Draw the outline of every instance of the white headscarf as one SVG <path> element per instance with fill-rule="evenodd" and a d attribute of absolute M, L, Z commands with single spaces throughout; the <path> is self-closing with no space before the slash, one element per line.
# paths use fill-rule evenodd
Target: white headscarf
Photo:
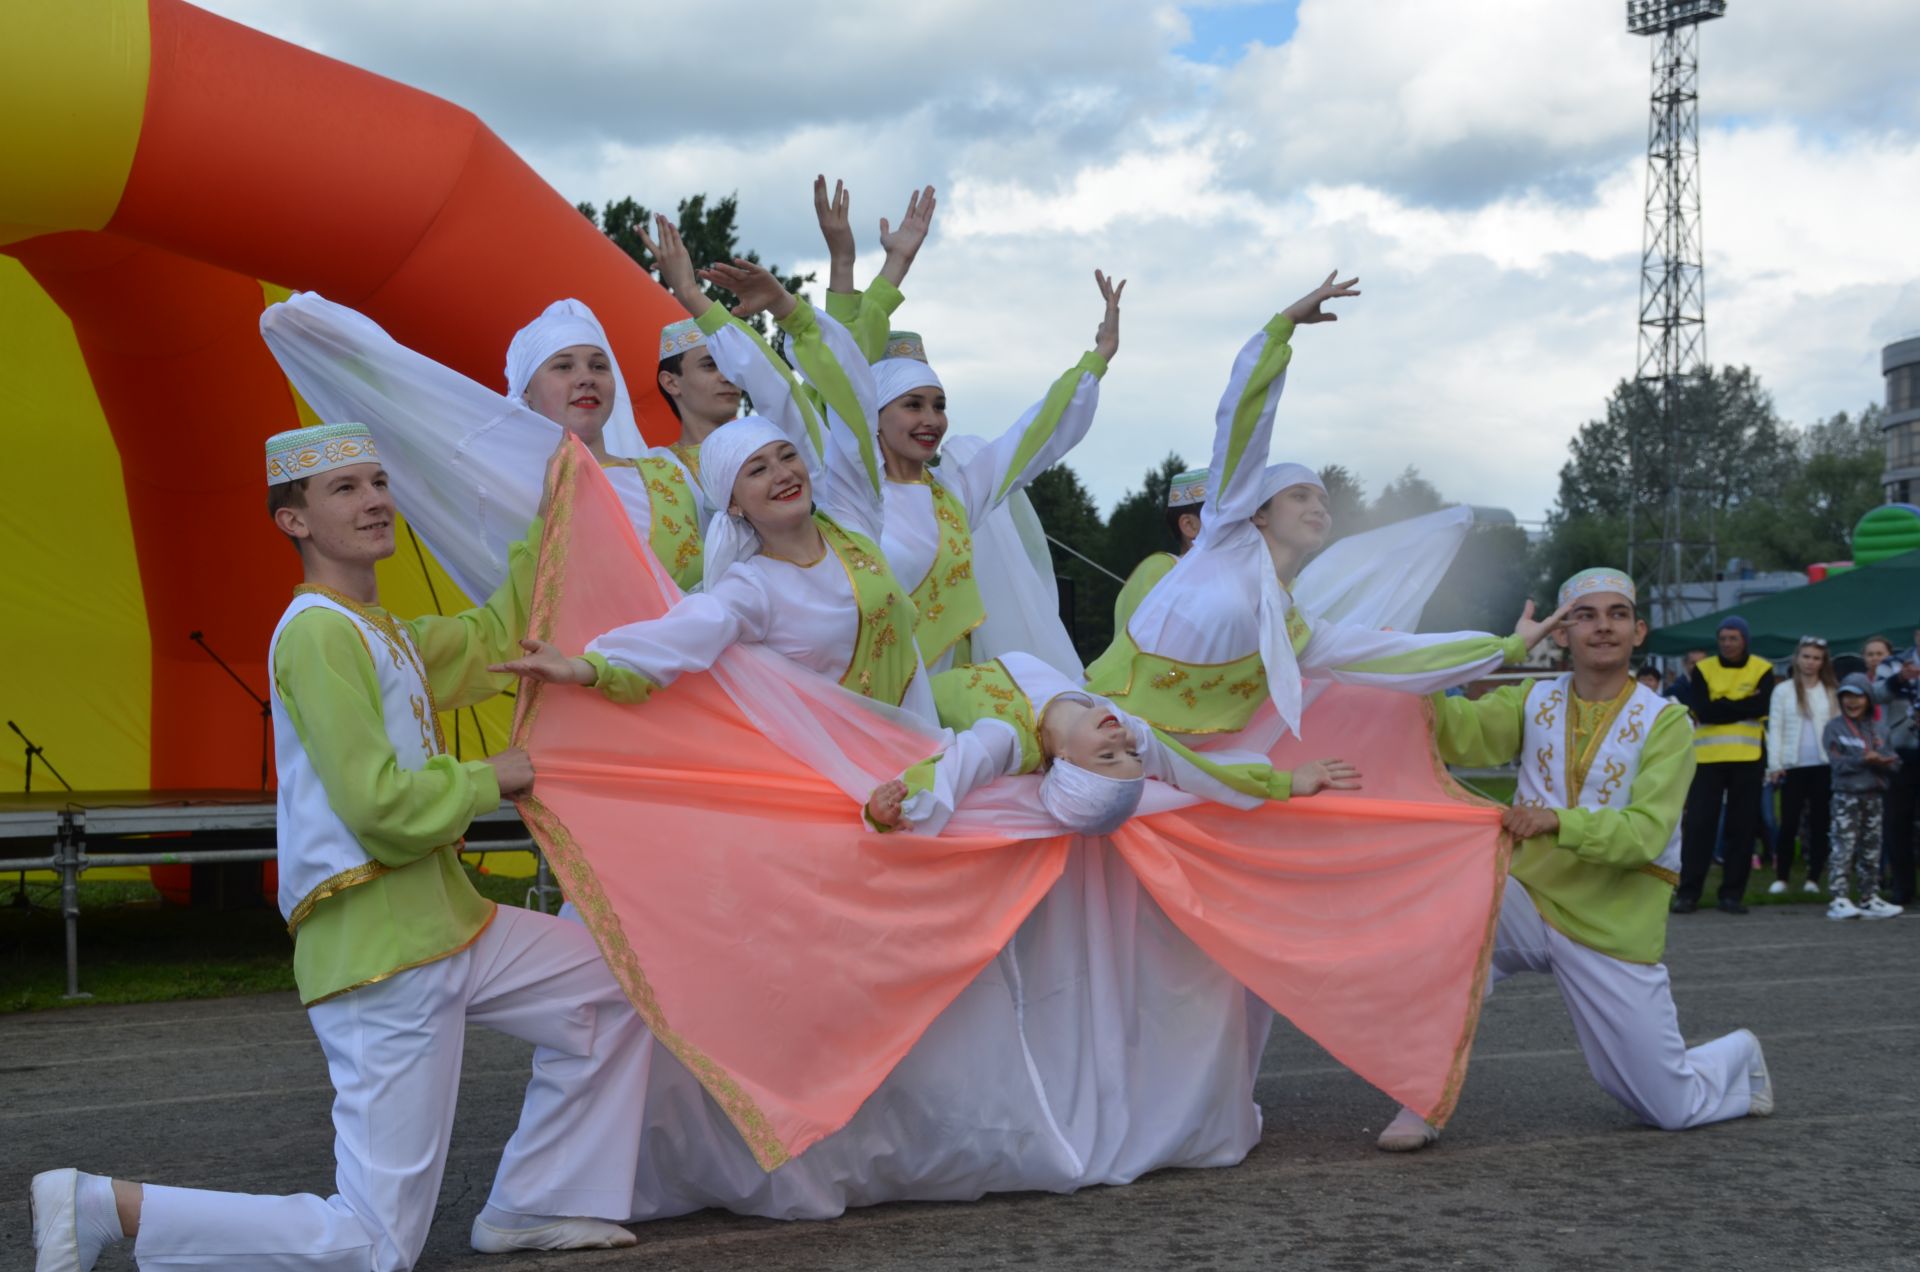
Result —
<path fill-rule="evenodd" d="M 611 454 L 629 457 L 644 455 L 646 448 L 639 432 L 621 371 L 603 327 L 586 304 L 572 298 L 553 302 L 540 316 L 514 334 L 507 350 L 505 372 L 508 397 L 521 402 L 534 373 L 549 359 L 566 348 L 583 345 L 600 348 L 607 355 L 613 378 L 613 404 L 602 439 Z"/>
<path fill-rule="evenodd" d="M 1278 579 L 1264 545 L 1258 551 L 1260 643 L 1260 651 L 1268 682 L 1270 696 L 1280 720 L 1297 736 L 1304 701 L 1301 677 L 1285 619 L 1292 602 Z M 1268 465 L 1263 476 L 1260 499 L 1263 505 L 1285 489 L 1304 483 L 1326 492 L 1322 480 L 1311 468 L 1297 463 L 1288 462 Z"/>
<path fill-rule="evenodd" d="M 1078 834 L 1093 836 L 1111 834 L 1127 821 L 1138 808 L 1145 790 L 1145 778 L 1119 779 L 1096 774 L 1057 757 L 1042 777 L 1039 786 L 1040 801 L 1049 815 Z"/>
<path fill-rule="evenodd" d="M 751 558 L 760 551 L 760 538 L 744 517 L 729 514 L 734 484 L 742 467 L 753 454 L 769 444 L 790 440 L 776 424 L 762 416 L 750 415 L 735 420 L 711 433 L 700 448 L 700 485 L 709 506 L 715 510 L 708 523 L 702 541 L 703 563 L 703 586 L 710 588 L 733 563 Z"/>
<path fill-rule="evenodd" d="M 944 389 L 940 379 L 928 363 L 915 358 L 896 357 L 883 359 L 871 367 L 877 391 L 876 396 L 877 409 L 881 409 L 906 393 L 918 388 Z"/>

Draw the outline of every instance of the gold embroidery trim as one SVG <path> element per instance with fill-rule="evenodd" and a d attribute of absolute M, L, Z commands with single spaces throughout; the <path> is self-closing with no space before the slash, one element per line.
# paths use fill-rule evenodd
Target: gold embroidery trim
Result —
<path fill-rule="evenodd" d="M 487 916 L 471 936 L 457 945 L 445 951 L 401 965 L 303 1003 L 303 1007 L 310 1007 L 330 1001 L 350 992 L 385 981 L 403 972 L 451 957 L 468 949 L 487 931 L 499 911 L 497 903 L 490 902 Z"/>
<path fill-rule="evenodd" d="M 431 737 L 422 721 L 422 743 L 430 755 L 445 754 L 446 748 L 437 705 L 426 669 L 410 637 L 390 615 L 378 611 L 332 588 L 320 584 L 302 583 L 294 589 L 295 595 L 310 594 L 322 596 L 352 613 L 373 629 L 381 637 L 394 667 L 401 670 L 410 665 L 425 693 L 427 713 L 431 719 Z M 416 721 L 420 720 L 421 713 L 416 705 Z"/>
<path fill-rule="evenodd" d="M 287 930 L 290 936 L 295 934 L 296 930 L 310 915 L 319 902 L 390 872 L 392 868 L 376 860 L 370 860 L 330 876 L 314 887 L 294 908 L 287 921 Z"/>
<path fill-rule="evenodd" d="M 1566 688 L 1565 740 L 1566 770 L 1564 774 L 1568 788 L 1566 803 L 1569 808 L 1576 807 L 1598 750 L 1611 732 L 1617 717 L 1638 686 L 1630 678 L 1622 691 L 1606 703 L 1595 704 L 1599 709 L 1584 744 L 1580 744 L 1578 727 L 1585 717 L 1580 700 L 1569 682 Z M 1550 726 L 1550 720 L 1540 723 Z M 1618 778 L 1611 784 L 1617 786 Z"/>

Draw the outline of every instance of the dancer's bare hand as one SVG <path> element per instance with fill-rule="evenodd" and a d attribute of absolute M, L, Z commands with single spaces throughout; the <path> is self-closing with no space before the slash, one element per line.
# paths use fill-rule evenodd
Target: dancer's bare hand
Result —
<path fill-rule="evenodd" d="M 875 825 L 889 829 L 896 828 L 902 820 L 904 803 L 909 793 L 905 781 L 894 779 L 875 789 L 866 806 L 867 815 Z"/>
<path fill-rule="evenodd" d="M 1305 764 L 1291 771 L 1291 797 L 1296 798 L 1309 797 L 1323 790 L 1356 790 L 1361 788 L 1361 775 L 1357 767 L 1343 760 L 1332 758 Z"/>
<path fill-rule="evenodd" d="M 1126 280 L 1122 279 L 1115 283 L 1113 279 L 1096 269 L 1095 278 L 1105 303 L 1105 312 L 1101 323 L 1096 332 L 1094 349 L 1103 359 L 1110 362 L 1117 353 L 1119 341 L 1120 303 Z"/>
<path fill-rule="evenodd" d="M 786 318 L 797 306 L 797 299 L 786 290 L 777 277 L 761 265 L 742 257 L 735 257 L 732 263 L 718 262 L 699 272 L 699 277 L 712 284 L 732 292 L 740 301 L 730 310 L 735 316 L 745 318 L 765 310 L 776 320 Z"/>
<path fill-rule="evenodd" d="M 830 197 L 826 185 L 824 174 L 815 177 L 813 195 L 816 217 L 829 253 L 830 274 L 829 290 L 848 293 L 854 290 L 853 270 L 856 254 L 856 244 L 850 221 L 850 192 L 841 180 L 836 179 Z"/>
<path fill-rule="evenodd" d="M 488 670 L 495 673 L 510 674 L 546 683 L 592 685 L 597 681 L 597 669 L 584 658 L 569 657 L 552 644 L 529 638 L 518 642 L 526 653 L 520 658 L 491 665 Z"/>
<path fill-rule="evenodd" d="M 1557 811 L 1553 809 L 1526 805 L 1517 805 L 1507 808 L 1502 817 L 1502 826 L 1517 840 L 1525 840 L 1548 834 L 1557 834 L 1560 828 Z"/>
<path fill-rule="evenodd" d="M 485 761 L 493 767 L 501 795 L 508 798 L 516 797 L 529 791 L 534 784 L 535 774 L 530 758 L 526 750 L 516 747 L 485 757 Z"/>
<path fill-rule="evenodd" d="M 900 285 L 929 234 L 937 203 L 935 187 L 929 185 L 911 194 L 907 208 L 897 228 L 892 227 L 884 216 L 879 223 L 879 237 L 886 254 L 881 273 L 896 287 Z"/>
<path fill-rule="evenodd" d="M 1357 276 L 1344 282 L 1337 282 L 1337 270 L 1329 274 L 1322 284 L 1282 311 L 1297 325 L 1337 321 L 1337 314 L 1323 311 L 1322 306 L 1326 301 L 1337 298 L 1357 297 L 1361 294 L 1355 287 L 1359 280 Z"/>
<path fill-rule="evenodd" d="M 1563 626 L 1572 607 L 1572 602 L 1562 606 L 1544 619 L 1534 619 L 1535 607 L 1533 601 L 1528 600 L 1523 608 L 1523 612 L 1514 629 L 1514 634 L 1520 637 L 1526 648 L 1530 650 L 1549 634 Z"/>
<path fill-rule="evenodd" d="M 704 311 L 709 301 L 699 286 L 691 257 L 678 230 L 664 214 L 655 214 L 655 237 L 649 237 L 644 225 L 637 225 L 634 230 L 643 245 L 653 257 L 662 282 L 693 317 Z"/>

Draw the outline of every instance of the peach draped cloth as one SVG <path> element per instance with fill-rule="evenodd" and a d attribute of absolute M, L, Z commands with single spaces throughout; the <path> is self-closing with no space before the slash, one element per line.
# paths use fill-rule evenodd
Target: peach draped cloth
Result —
<path fill-rule="evenodd" d="M 520 811 L 644 1021 L 713 1095 L 763 1167 L 773 1169 L 845 1124 L 939 1014 L 1010 939 L 1062 872 L 1071 841 L 1020 830 L 923 836 L 866 832 L 848 788 L 889 778 L 931 752 L 938 738 L 907 720 L 880 716 L 823 677 L 766 674 L 767 650 L 733 649 L 710 674 L 685 676 L 637 707 L 611 704 L 589 689 L 525 683 L 514 735 L 531 752 L 538 780 Z M 1361 764 L 1368 789 L 1239 811 L 1197 804 L 1140 815 L 1106 841 L 1178 927 L 1223 968 L 1370 1083 L 1438 1123 L 1450 1113 L 1465 1074 L 1509 854 L 1496 806 L 1456 787 L 1435 758 L 1424 700 L 1372 690 L 1334 686 L 1309 711 L 1310 747 L 1289 736 L 1271 751 L 1283 767 L 1336 752 Z M 607 629 L 664 613 L 674 594 L 595 463 L 575 441 L 558 458 L 532 609 L 531 634 L 573 652 Z M 837 753 L 831 762 L 788 754 L 752 721 L 797 708 Z"/>

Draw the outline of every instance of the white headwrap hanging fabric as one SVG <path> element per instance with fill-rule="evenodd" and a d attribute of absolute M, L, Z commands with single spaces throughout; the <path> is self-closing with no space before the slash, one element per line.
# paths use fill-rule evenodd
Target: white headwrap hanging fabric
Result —
<path fill-rule="evenodd" d="M 1262 502 L 1270 500 L 1283 490 L 1296 485 L 1308 485 L 1327 493 L 1321 477 L 1308 466 L 1293 462 L 1269 464 L 1264 474 L 1261 494 Z"/>
<path fill-rule="evenodd" d="M 1136 812 L 1145 792 L 1146 778 L 1118 779 L 1096 774 L 1061 759 L 1055 759 L 1039 781 L 1039 798 L 1047 813 L 1061 824 L 1082 835 L 1094 836 L 1112 834 Z"/>
<path fill-rule="evenodd" d="M 631 458 L 643 455 L 647 449 L 637 427 L 630 398 L 618 362 L 604 329 L 588 306 L 572 298 L 555 301 L 540 316 L 514 334 L 507 351 L 505 369 L 508 397 L 522 401 L 528 385 L 538 368 L 561 350 L 582 345 L 597 347 L 606 352 L 613 378 L 613 404 L 602 439 L 610 454 Z"/>
<path fill-rule="evenodd" d="M 761 550 L 759 537 L 745 518 L 729 514 L 734 483 L 749 457 L 767 445 L 791 440 L 775 423 L 761 416 L 744 416 L 711 433 L 702 445 L 700 477 L 702 491 L 713 512 L 703 536 L 703 585 L 711 587 L 733 563 L 748 559 Z"/>
<path fill-rule="evenodd" d="M 1256 553 L 1260 592 L 1260 650 L 1268 681 L 1270 697 L 1285 727 L 1297 734 L 1304 705 L 1301 679 L 1285 617 L 1292 602 L 1279 582 L 1263 545 Z M 1263 504 L 1284 490 L 1297 485 L 1310 485 L 1325 492 L 1324 485 L 1315 470 L 1299 463 L 1285 462 L 1268 465 L 1263 476 L 1260 499 Z"/>
<path fill-rule="evenodd" d="M 904 357 L 890 357 L 871 365 L 877 391 L 876 402 L 880 409 L 915 388 L 929 388 L 944 389 L 942 382 L 928 363 L 919 359 Z"/>

